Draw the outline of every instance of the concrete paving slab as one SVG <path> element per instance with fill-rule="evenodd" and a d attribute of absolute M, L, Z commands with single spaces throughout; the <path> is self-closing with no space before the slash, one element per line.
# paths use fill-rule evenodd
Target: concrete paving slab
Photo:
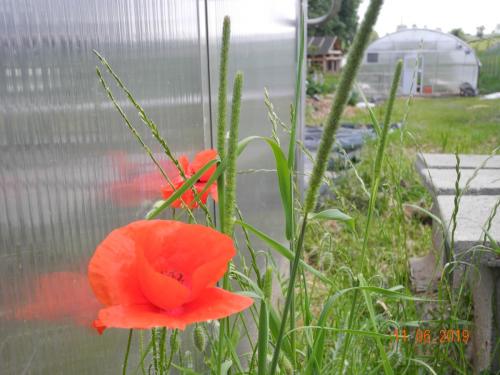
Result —
<path fill-rule="evenodd" d="M 456 160 L 455 155 L 451 154 L 427 153 L 417 154 L 417 162 L 416 160 L 417 169 L 425 169 L 429 168 L 440 169 L 454 169 L 456 165 Z M 490 155 L 473 155 L 459 154 L 460 160 L 460 165 L 461 169 L 475 169 L 479 167 L 482 169 L 500 169 L 500 155 L 495 155 L 490 157 Z"/>
<path fill-rule="evenodd" d="M 471 288 L 474 310 L 474 326 L 472 346 L 474 370 L 474 374 L 491 373 L 497 373 L 500 369 L 500 347 L 496 345 L 500 339 L 500 280 L 500 256 L 490 251 L 475 252 L 479 257 L 473 257 L 471 252 L 466 258 L 467 261 L 473 260 L 475 264 L 473 271 L 468 274 L 468 278 Z M 484 230 L 494 209 L 498 208 L 497 214 L 491 221 L 490 235 L 496 242 L 500 242 L 500 207 L 496 206 L 500 203 L 500 195 L 481 196 L 468 195 L 461 198 L 457 215 L 457 223 L 453 246 L 455 254 L 462 253 L 483 242 L 484 236 Z M 446 195 L 436 197 L 437 207 L 436 211 L 443 221 L 446 229 L 446 240 L 451 243 L 451 224 L 454 207 L 454 196 Z M 464 266 L 460 264 L 453 274 L 453 285 L 458 284 L 466 275 Z"/>
<path fill-rule="evenodd" d="M 454 238 L 455 244 L 455 252 L 460 252 L 465 251 L 483 242 L 484 234 L 483 229 L 495 206 L 500 201 L 500 195 L 489 195 L 485 196 L 463 195 L 460 201 L 457 217 L 457 225 Z M 454 196 L 444 195 L 436 197 L 438 216 L 442 219 L 444 224 L 447 229 L 447 238 L 450 242 L 452 227 L 451 223 L 454 206 Z M 495 241 L 500 242 L 500 207 L 498 207 L 496 216 L 493 218 L 489 232 L 490 235 Z M 482 256 L 482 262 L 493 262 L 491 266 L 500 266 L 500 258 L 495 259 L 493 255 L 489 256 L 485 253 L 484 260 Z"/>
<path fill-rule="evenodd" d="M 477 171 L 472 169 L 463 169 L 461 172 L 459 187 L 463 189 L 468 185 L 467 189 L 463 195 L 500 195 L 500 169 L 482 169 Z M 430 169 L 423 169 L 419 171 L 421 177 L 424 184 L 434 196 L 445 195 L 455 195 L 455 184 L 457 179 L 457 175 L 455 169 L 440 169 L 432 168 Z"/>

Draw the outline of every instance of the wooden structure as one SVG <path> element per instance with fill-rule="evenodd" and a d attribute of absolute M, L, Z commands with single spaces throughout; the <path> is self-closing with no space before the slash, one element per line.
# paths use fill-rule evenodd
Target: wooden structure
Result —
<path fill-rule="evenodd" d="M 341 49 L 341 43 L 340 39 L 334 36 L 314 36 L 308 38 L 307 51 L 307 55 L 308 65 L 319 67 L 324 72 L 329 72 L 334 73 L 340 70 L 342 63 L 343 53 Z"/>

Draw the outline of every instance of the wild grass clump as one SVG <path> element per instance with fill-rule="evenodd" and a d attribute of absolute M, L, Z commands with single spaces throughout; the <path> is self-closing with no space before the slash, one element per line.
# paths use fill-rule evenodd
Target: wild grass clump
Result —
<path fill-rule="evenodd" d="M 210 162 L 190 177 L 168 199 L 158 202 L 147 215 L 148 219 L 167 215 L 166 209 L 189 189 L 193 189 L 196 198 L 205 215 L 200 218 L 188 207 L 172 212 L 172 218 L 211 226 L 232 237 L 239 250 L 238 259 L 229 268 L 221 284 L 226 289 L 235 289 L 255 299 L 255 303 L 246 313 L 217 321 L 196 323 L 191 336 L 160 326 L 140 335 L 140 359 L 136 369 L 144 374 L 164 374 L 173 370 L 188 374 L 209 373 L 218 374 L 358 374 L 381 373 L 390 374 L 431 372 L 451 370 L 466 373 L 469 369 L 463 345 L 425 348 L 395 338 L 395 332 L 406 332 L 419 327 L 455 326 L 467 320 L 467 310 L 430 318 L 422 317 L 421 308 L 433 303 L 440 312 L 450 304 L 449 294 L 415 296 L 410 290 L 407 270 L 408 256 L 430 250 L 431 231 L 422 212 L 430 209 L 430 198 L 419 184 L 406 148 L 409 136 L 404 129 L 390 134 L 390 122 L 406 120 L 412 104 L 408 102 L 403 113 L 395 98 L 401 74 L 401 62 L 397 66 L 388 101 L 380 113 L 369 113 L 379 136 L 366 148 L 360 165 L 332 184 L 335 199 L 318 202 L 318 194 L 339 123 L 354 83 L 357 72 L 383 0 L 372 0 L 352 46 L 329 113 L 304 201 L 297 189 L 296 157 L 302 144 L 296 140 L 303 68 L 304 40 L 300 40 L 295 95 L 289 122 L 279 120 L 266 91 L 265 102 L 271 122 L 270 136 L 252 136 L 239 141 L 238 130 L 244 74 L 236 73 L 227 138 L 227 70 L 231 20 L 224 18 L 219 80 L 217 145 L 219 158 Z M 281 239 L 274 239 L 257 227 L 259 223 L 248 223 L 239 208 L 236 193 L 237 157 L 254 143 L 263 141 L 272 151 L 276 169 L 276 187 L 279 191 L 283 212 L 283 231 Z M 106 61 L 99 55 L 100 60 L 139 112 L 139 118 L 175 165 L 180 165 L 153 122 L 137 103 Z M 218 217 L 201 202 L 202 193 L 196 192 L 194 186 L 203 174 L 216 164 L 216 170 L 207 184 L 218 182 Z M 120 107 L 99 69 L 98 78 L 131 132 L 159 169 L 161 164 Z M 128 341 L 123 373 L 130 367 L 129 351 L 134 337 L 131 330 Z M 284 132 L 288 135 L 288 147 L 284 150 L 280 139 Z M 287 261 L 289 273 L 282 274 L 280 265 Z M 410 203 L 418 205 L 422 211 L 408 209 Z M 301 36 L 304 30 L 304 20 L 301 14 Z M 242 236 L 234 237 L 235 226 Z M 193 342 L 188 350 L 186 342 Z"/>

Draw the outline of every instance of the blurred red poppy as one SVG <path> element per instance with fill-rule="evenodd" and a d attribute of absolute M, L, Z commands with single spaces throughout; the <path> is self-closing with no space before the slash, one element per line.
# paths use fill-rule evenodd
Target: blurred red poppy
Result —
<path fill-rule="evenodd" d="M 13 318 L 19 320 L 44 321 L 51 321 L 58 322 L 70 319 L 79 325 L 91 327 L 89 323 L 99 309 L 99 304 L 93 295 L 88 282 L 87 276 L 82 273 L 62 271 L 43 274 L 26 284 L 21 293 L 21 300 L 25 301 L 14 307 Z"/>
<path fill-rule="evenodd" d="M 176 329 L 182 329 L 192 323 L 222 318 L 239 312 L 250 306 L 253 302 L 250 298 L 228 292 L 215 286 L 217 282 L 225 273 L 229 262 L 236 252 L 231 238 L 211 228 L 200 225 L 164 220 L 137 221 L 113 231 L 97 248 L 89 264 L 88 271 L 91 286 L 98 299 L 105 307 L 99 311 L 94 327 L 101 333 L 106 327 L 144 329 L 161 326 Z"/>
<path fill-rule="evenodd" d="M 216 159 L 217 155 L 216 151 L 212 149 L 210 149 L 199 152 L 195 157 L 191 164 L 186 156 L 181 156 L 178 160 L 187 180 L 209 162 Z M 206 186 L 208 181 L 215 171 L 217 166 L 215 164 L 204 173 L 194 185 L 195 190 L 199 195 L 205 188 L 206 190 L 200 198 L 201 203 L 206 204 L 209 194 L 217 202 L 217 186 L 215 180 L 207 189 Z M 176 208 L 186 207 L 193 208 L 199 207 L 192 188 L 188 189 L 182 196 L 171 204 L 171 207 Z M 184 184 L 185 180 L 180 175 L 172 179 L 172 185 L 167 184 L 162 187 L 163 198 L 167 199 Z"/>

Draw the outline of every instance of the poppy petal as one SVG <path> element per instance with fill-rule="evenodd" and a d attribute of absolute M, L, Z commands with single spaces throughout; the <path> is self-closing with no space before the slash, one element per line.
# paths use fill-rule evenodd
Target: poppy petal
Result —
<path fill-rule="evenodd" d="M 186 304 L 182 307 L 182 311 L 176 314 L 178 319 L 186 325 L 203 321 L 220 319 L 242 311 L 249 307 L 253 304 L 253 300 L 248 297 L 229 292 L 223 289 L 214 287 L 205 289 L 196 300 Z"/>
<path fill-rule="evenodd" d="M 121 305 L 108 307 L 100 310 L 98 314 L 98 319 L 94 321 L 93 326 L 100 334 L 107 328 L 120 328 L 149 329 L 155 327 L 167 327 L 173 329 L 185 329 L 186 324 L 174 316 L 168 315 L 162 310 L 152 305 L 135 305 L 125 306 Z"/>
<path fill-rule="evenodd" d="M 236 253 L 232 239 L 228 236 L 206 226 L 195 224 L 181 224 L 172 235 L 164 237 L 163 256 L 170 269 L 181 272 L 189 278 L 194 272 L 198 268 L 204 264 L 219 259 L 227 263 Z"/>
<path fill-rule="evenodd" d="M 155 327 L 165 327 L 183 330 L 189 324 L 211 320 L 220 319 L 242 311 L 252 305 L 253 299 L 229 292 L 219 288 L 209 288 L 197 299 L 179 308 L 168 311 L 162 310 L 150 305 L 113 306 L 99 310 L 98 318 L 93 325 L 100 333 L 107 327 L 122 328 L 147 329 Z"/>
<path fill-rule="evenodd" d="M 140 282 L 141 290 L 151 303 L 160 308 L 165 309 L 171 309 L 180 306 L 189 300 L 191 294 L 189 289 L 184 286 L 178 281 L 173 278 L 155 270 L 148 260 L 143 251 L 139 250 L 138 255 L 138 277 Z"/>
<path fill-rule="evenodd" d="M 189 160 L 186 155 L 182 155 L 178 158 L 178 162 L 182 170 L 185 174 L 188 174 L 189 172 Z"/>
<path fill-rule="evenodd" d="M 206 288 L 210 287 L 214 287 L 219 279 L 224 275 L 228 267 L 228 260 L 225 258 L 219 258 L 212 261 L 206 263 L 201 266 L 195 270 L 192 276 L 192 296 L 198 296 L 198 294 Z"/>
<path fill-rule="evenodd" d="M 98 300 L 104 305 L 127 304 L 132 304 L 143 303 L 147 301 L 140 288 L 136 275 L 136 265 L 135 244 L 129 225 L 112 231 L 98 246 L 89 263 L 88 270 L 88 275 L 90 284 Z"/>
<path fill-rule="evenodd" d="M 218 194 L 217 185 L 215 182 L 214 184 L 210 186 L 209 190 L 212 198 L 215 202 L 218 202 Z"/>
<path fill-rule="evenodd" d="M 200 152 L 195 156 L 194 160 L 190 163 L 189 168 L 189 173 L 194 174 L 206 165 L 209 161 L 216 159 L 217 155 L 217 151 L 213 149 L 209 149 Z M 200 178 L 199 181 L 204 182 L 208 181 L 216 169 L 216 165 L 212 165 Z"/>

